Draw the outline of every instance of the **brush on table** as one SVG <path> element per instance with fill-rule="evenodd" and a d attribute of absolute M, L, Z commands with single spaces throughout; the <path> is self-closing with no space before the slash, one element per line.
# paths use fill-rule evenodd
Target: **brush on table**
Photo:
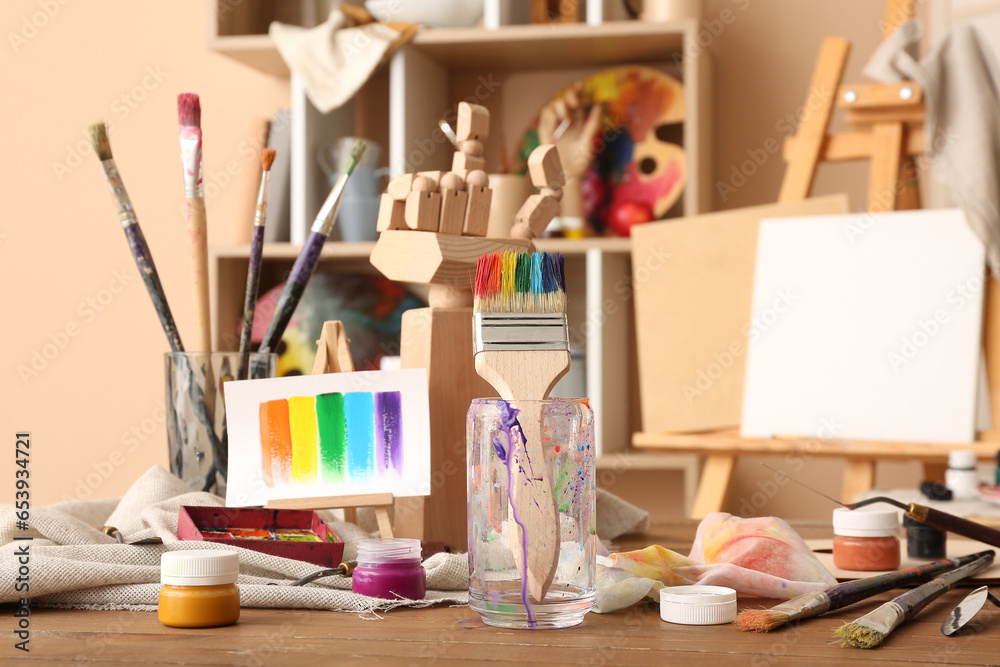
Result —
<path fill-rule="evenodd" d="M 366 144 L 359 140 L 355 144 L 342 172 L 316 217 L 309 236 L 304 244 L 281 293 L 272 319 L 264 336 L 260 348 L 260 352 L 271 352 L 276 348 L 289 322 L 314 271 L 324 244 L 333 226 L 339 206 L 347 181 L 366 149 Z"/>
<path fill-rule="evenodd" d="M 509 514 L 514 522 L 512 553 L 528 592 L 539 602 L 543 600 L 554 578 L 560 550 L 559 519 L 553 484 L 541 440 L 541 408 L 525 409 L 518 401 L 543 401 L 559 379 L 568 371 L 570 363 L 563 256 L 546 253 L 517 253 L 506 251 L 481 257 L 477 265 L 474 308 L 474 352 L 477 373 L 493 386 L 504 401 L 520 412 L 521 418 L 511 417 L 521 434 L 521 444 L 512 439 L 510 451 L 505 452 L 508 471 Z"/>
<path fill-rule="evenodd" d="M 203 176 L 201 114 L 199 96 L 192 93 L 182 93 L 177 98 L 179 130 L 186 202 L 186 218 L 193 274 L 198 350 L 208 353 L 212 348 L 207 249 L 207 231 Z"/>
<path fill-rule="evenodd" d="M 269 180 L 269 173 L 276 155 L 276 150 L 272 148 L 264 148 L 261 154 L 262 174 L 252 232 L 247 281 L 239 351 L 239 360 L 236 379 L 241 380 L 247 379 L 252 330 L 259 284 L 260 264 L 263 247 Z"/>
<path fill-rule="evenodd" d="M 119 218 L 138 269 L 156 310 L 172 352 L 184 352 L 184 348 L 171 312 L 150 251 L 138 222 L 137 217 L 114 160 L 105 122 L 91 124 L 88 129 L 95 152 L 101 161 L 111 193 L 115 202 Z M 213 450 L 213 463 L 225 460 L 219 440 L 215 433 L 211 419 L 207 413 L 204 391 L 194 379 L 193 371 L 186 364 L 186 358 L 182 354 L 181 358 L 186 376 L 190 379 L 188 383 L 192 406 L 198 420 L 206 430 Z M 215 476 L 211 473 L 207 476 L 205 491 L 211 487 L 208 480 Z"/>
<path fill-rule="evenodd" d="M 901 625 L 915 616 L 928 604 L 939 597 L 965 578 L 972 576 L 992 565 L 995 552 L 987 550 L 974 561 L 937 577 L 931 581 L 894 598 L 871 612 L 835 630 L 834 635 L 842 640 L 843 645 L 867 649 L 876 648 L 882 644 L 888 635 Z"/>
<path fill-rule="evenodd" d="M 956 558 L 940 560 L 880 575 L 837 584 L 823 590 L 810 592 L 793 598 L 770 609 L 760 610 L 746 610 L 737 615 L 736 622 L 741 630 L 751 632 L 767 632 L 790 622 L 814 617 L 827 612 L 840 609 L 883 592 L 908 585 L 928 576 L 934 576 L 973 562 L 989 553 L 984 551 Z"/>

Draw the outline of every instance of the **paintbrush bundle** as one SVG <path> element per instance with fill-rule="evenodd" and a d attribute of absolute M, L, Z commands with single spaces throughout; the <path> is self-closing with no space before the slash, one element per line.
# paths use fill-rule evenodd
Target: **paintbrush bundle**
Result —
<path fill-rule="evenodd" d="M 546 399 L 553 386 L 568 370 L 570 365 L 563 256 L 558 254 L 505 252 L 482 256 L 478 262 L 474 290 L 474 344 L 476 371 L 513 407 L 512 414 L 518 414 L 515 432 L 519 432 L 520 438 L 514 438 L 505 459 L 509 474 L 509 516 L 517 528 L 511 548 L 518 569 L 534 600 L 543 601 L 554 577 L 560 549 L 559 519 L 552 480 L 541 442 L 541 405 L 537 402 Z"/>
<path fill-rule="evenodd" d="M 976 561 L 990 552 L 980 552 L 957 558 L 939 560 L 916 567 L 906 568 L 899 571 L 838 584 L 823 590 L 806 593 L 767 610 L 745 610 L 738 615 L 736 621 L 741 630 L 751 632 L 767 632 L 790 622 L 813 617 L 831 611 L 837 610 L 886 591 L 905 586 L 928 576 L 934 576 Z"/>
<path fill-rule="evenodd" d="M 310 233 L 294 265 L 276 306 L 274 315 L 262 341 L 260 351 L 267 352 L 275 350 L 287 326 L 317 265 L 320 254 L 328 236 L 332 230 L 338 209 L 348 180 L 366 150 L 366 144 L 360 140 L 355 143 L 350 156 L 333 188 L 317 215 Z"/>
<path fill-rule="evenodd" d="M 996 552 L 988 551 L 981 554 L 971 563 L 950 571 L 915 589 L 898 596 L 871 612 L 835 630 L 834 635 L 842 640 L 843 645 L 859 648 L 870 649 L 879 647 L 892 631 L 915 616 L 928 604 L 942 595 L 964 579 L 974 575 L 992 564 Z"/>

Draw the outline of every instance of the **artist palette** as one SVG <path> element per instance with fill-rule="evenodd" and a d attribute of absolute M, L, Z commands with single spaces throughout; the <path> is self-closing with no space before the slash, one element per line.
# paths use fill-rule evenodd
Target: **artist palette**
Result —
<path fill-rule="evenodd" d="M 214 542 L 253 550 L 272 555 L 304 561 L 325 567 L 337 567 L 342 560 L 344 545 L 337 534 L 312 510 L 286 510 L 181 506 L 178 519 L 178 537 L 183 540 Z"/>

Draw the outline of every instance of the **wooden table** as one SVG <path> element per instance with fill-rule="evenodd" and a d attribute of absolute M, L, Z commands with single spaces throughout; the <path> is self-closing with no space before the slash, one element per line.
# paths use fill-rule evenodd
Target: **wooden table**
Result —
<path fill-rule="evenodd" d="M 882 665 L 945 664 L 958 665 L 1000 665 L 1000 610 L 986 607 L 957 637 L 944 637 L 939 630 L 942 620 L 968 592 L 968 588 L 949 592 L 892 635 L 883 648 L 871 651 L 842 648 L 832 642 L 832 630 L 893 597 L 890 593 L 844 610 L 764 635 L 742 633 L 733 625 L 701 627 L 671 625 L 660 620 L 657 605 L 645 604 L 611 614 L 590 614 L 576 628 L 553 631 L 504 630 L 484 625 L 468 607 L 402 609 L 364 618 L 354 614 L 319 611 L 245 609 L 237 625 L 218 629 L 186 630 L 162 627 L 154 613 L 38 609 L 32 611 L 30 654 L 14 650 L 12 607 L 0 608 L 0 623 L 5 639 L 0 658 L 18 657 L 24 665 L 63 665 L 72 662 L 115 665 L 173 664 L 194 665 L 335 665 L 346 664 L 455 665 L 478 661 L 504 664 L 641 665 L 843 665 L 849 660 L 867 660 Z M 681 548 L 690 540 L 691 524 L 656 528 L 656 536 L 632 537 L 632 542 Z M 795 525 L 804 538 L 819 537 L 830 528 Z M 741 600 L 740 609 L 769 606 L 777 601 Z"/>

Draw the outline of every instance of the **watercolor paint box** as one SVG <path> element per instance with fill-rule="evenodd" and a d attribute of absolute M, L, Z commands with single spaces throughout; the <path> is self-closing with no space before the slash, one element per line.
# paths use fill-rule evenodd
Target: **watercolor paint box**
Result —
<path fill-rule="evenodd" d="M 315 511 L 189 506 L 180 506 L 177 537 L 183 540 L 216 542 L 253 550 L 281 557 L 294 559 L 325 567 L 336 567 L 342 562 L 344 544 Z M 319 540 L 307 541 L 313 533 Z"/>

